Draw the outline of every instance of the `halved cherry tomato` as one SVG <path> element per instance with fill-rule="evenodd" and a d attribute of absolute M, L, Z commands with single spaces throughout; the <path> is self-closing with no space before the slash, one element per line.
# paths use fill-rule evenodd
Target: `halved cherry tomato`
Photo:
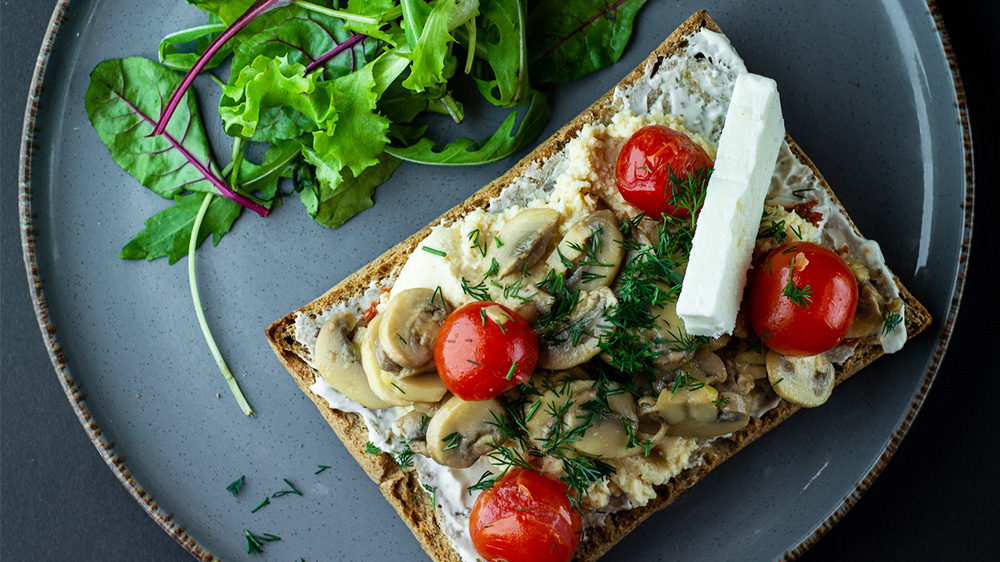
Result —
<path fill-rule="evenodd" d="M 435 342 L 434 358 L 438 373 L 448 390 L 465 400 L 486 400 L 526 381 L 535 368 L 538 356 L 538 340 L 527 321 L 508 308 L 493 302 L 481 301 L 467 304 L 453 311 L 444 321 Z"/>
<path fill-rule="evenodd" d="M 677 181 L 682 182 L 697 174 L 706 174 L 714 164 L 703 148 L 694 142 L 686 135 L 662 125 L 650 125 L 640 129 L 626 142 L 619 155 L 616 167 L 617 187 L 625 200 L 654 219 L 666 214 L 681 218 L 690 216 L 689 210 L 675 205 L 675 193 L 677 186 L 671 180 L 671 173 Z"/>
<path fill-rule="evenodd" d="M 473 544 L 479 554 L 488 562 L 569 562 L 573 557 L 579 542 L 582 523 L 581 514 L 573 509 L 567 495 L 568 486 L 555 478 L 530 470 L 513 468 L 491 488 L 481 493 L 475 503 L 470 516 L 470 532 Z"/>
<path fill-rule="evenodd" d="M 855 313 L 858 297 L 857 282 L 849 267 L 839 255 L 824 246 L 807 242 L 785 243 L 772 250 L 755 267 L 750 275 L 746 300 L 750 321 L 755 332 L 769 348 L 786 355 L 807 356 L 823 353 L 838 344 L 845 336 Z"/>

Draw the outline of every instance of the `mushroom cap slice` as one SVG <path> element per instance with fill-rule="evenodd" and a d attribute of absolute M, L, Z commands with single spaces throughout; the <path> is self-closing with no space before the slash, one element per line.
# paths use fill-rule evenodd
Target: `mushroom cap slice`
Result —
<path fill-rule="evenodd" d="M 651 308 L 651 313 L 656 319 L 652 328 L 646 330 L 646 336 L 652 344 L 653 351 L 659 354 L 653 362 L 659 370 L 676 368 L 688 361 L 695 355 L 696 347 L 692 345 L 693 337 L 686 332 L 684 324 L 676 311 L 676 297 Z M 671 288 L 661 283 L 661 289 L 669 293 Z"/>
<path fill-rule="evenodd" d="M 499 230 L 497 237 L 502 245 L 491 250 L 499 265 L 497 273 L 499 278 L 522 271 L 538 262 L 548 249 L 548 244 L 557 229 L 560 216 L 558 212 L 549 208 L 528 208 L 518 213 Z"/>
<path fill-rule="evenodd" d="M 480 401 L 467 401 L 453 395 L 434 413 L 427 425 L 426 432 L 427 452 L 437 462 L 443 465 L 458 468 L 468 468 L 503 441 L 502 432 L 490 422 L 505 415 L 503 406 L 495 399 Z"/>
<path fill-rule="evenodd" d="M 326 321 L 319 332 L 313 354 L 313 359 L 320 376 L 336 389 L 363 406 L 374 409 L 385 409 L 392 406 L 372 391 L 365 372 L 358 349 L 363 329 L 355 330 L 358 321 L 350 312 L 340 312 Z M 352 341 L 351 335 L 352 331 L 356 334 Z"/>
<path fill-rule="evenodd" d="M 381 352 L 394 363 L 405 369 L 423 370 L 433 362 L 433 351 L 436 338 L 441 326 L 448 314 L 447 307 L 443 300 L 435 297 L 435 291 L 427 288 L 411 288 L 394 295 L 379 316 L 382 316 L 378 333 Z"/>
<path fill-rule="evenodd" d="M 592 291 L 603 286 L 609 286 L 615 278 L 624 256 L 624 239 L 620 231 L 620 222 L 613 212 L 605 209 L 594 212 L 577 221 L 564 236 L 548 259 L 547 265 L 558 273 L 564 272 L 566 286 L 570 289 Z"/>
<path fill-rule="evenodd" d="M 787 401 L 806 407 L 814 407 L 825 403 L 831 394 L 835 380 L 835 368 L 823 355 L 799 357 L 785 356 L 769 349 L 766 358 L 766 367 L 769 381 L 777 394 Z"/>
<path fill-rule="evenodd" d="M 544 369 L 555 370 L 566 370 L 584 363 L 597 355 L 601 350 L 599 346 L 602 337 L 611 331 L 614 327 L 604 319 L 604 312 L 619 303 L 616 297 L 608 287 L 601 287 L 591 292 L 581 292 L 577 304 L 564 322 L 560 323 L 554 331 L 539 337 L 539 350 L 537 366 Z"/>
<path fill-rule="evenodd" d="M 720 393 L 710 385 L 676 388 L 665 388 L 659 395 L 655 407 L 660 416 L 667 424 L 667 435 L 688 437 L 709 438 L 728 434 L 743 428 L 749 423 L 750 416 L 748 403 L 742 395 L 735 393 Z"/>
<path fill-rule="evenodd" d="M 878 333 L 884 324 L 883 309 L 885 305 L 881 296 L 869 280 L 858 280 L 858 301 L 854 316 L 846 334 L 844 338 L 859 338 Z"/>
<path fill-rule="evenodd" d="M 394 406 L 407 406 L 422 403 L 435 403 L 443 398 L 447 390 L 440 378 L 435 371 L 417 375 L 403 376 L 397 372 L 386 371 L 379 366 L 375 354 L 375 349 L 382 315 L 378 314 L 370 322 L 361 339 L 360 354 L 367 380 L 372 391 L 383 400 Z"/>

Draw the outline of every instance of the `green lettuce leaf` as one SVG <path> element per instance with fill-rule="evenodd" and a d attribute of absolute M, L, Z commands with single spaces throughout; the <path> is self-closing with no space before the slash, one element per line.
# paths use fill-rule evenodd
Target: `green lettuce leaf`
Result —
<path fill-rule="evenodd" d="M 330 228 L 337 228 L 359 212 L 372 206 L 373 202 L 372 198 L 376 187 L 388 180 L 401 161 L 386 154 L 380 155 L 376 164 L 365 169 L 359 176 L 355 177 L 348 168 L 341 170 L 335 170 L 329 167 L 309 149 L 303 151 L 306 160 L 315 166 L 315 173 L 310 166 L 303 166 L 298 169 L 294 177 L 296 188 L 300 193 L 300 198 L 310 217 L 319 223 Z"/>
<path fill-rule="evenodd" d="M 224 88 L 219 110 L 227 134 L 248 139 L 254 138 L 258 128 L 266 125 L 272 127 L 276 133 L 292 138 L 299 136 L 303 133 L 334 125 L 336 118 L 333 103 L 337 92 L 330 81 L 321 81 L 318 74 L 306 75 L 306 67 L 300 63 L 290 62 L 286 56 L 275 59 L 260 55 L 238 72 Z M 285 114 L 290 123 L 277 127 L 272 121 L 275 114 L 267 112 L 275 108 L 287 108 L 299 112 L 300 116 L 291 113 Z"/>

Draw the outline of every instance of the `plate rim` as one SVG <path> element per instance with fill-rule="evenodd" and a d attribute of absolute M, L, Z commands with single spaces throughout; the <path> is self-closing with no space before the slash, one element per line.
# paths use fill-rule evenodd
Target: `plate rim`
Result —
<path fill-rule="evenodd" d="M 99 424 L 90 413 L 85 396 L 69 369 L 56 334 L 56 328 L 50 323 L 43 282 L 35 259 L 34 236 L 31 207 L 32 195 L 31 178 L 33 155 L 41 149 L 35 142 L 36 119 L 42 104 L 43 83 L 48 59 L 71 0 L 58 0 L 49 20 L 32 73 L 22 125 L 18 165 L 18 206 L 21 246 L 32 304 L 45 347 L 62 389 L 89 439 L 118 480 L 151 518 L 181 546 L 198 559 L 207 562 L 220 560 L 187 533 L 186 527 L 175 520 L 134 477 L 112 443 L 105 438 Z M 864 495 L 894 455 L 920 410 L 940 368 L 951 338 L 965 288 L 973 227 L 975 185 L 972 138 L 966 96 L 952 43 L 936 0 L 926 0 L 926 6 L 943 49 L 953 81 L 964 155 L 965 196 L 962 204 L 964 220 L 956 275 L 949 308 L 940 326 L 937 345 L 931 354 L 928 366 L 901 423 L 891 435 L 878 460 L 822 522 L 782 556 L 783 560 L 795 560 L 822 538 Z"/>

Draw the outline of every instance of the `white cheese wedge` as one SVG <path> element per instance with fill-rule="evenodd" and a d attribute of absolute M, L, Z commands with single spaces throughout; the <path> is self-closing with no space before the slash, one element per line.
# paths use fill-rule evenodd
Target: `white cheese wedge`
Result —
<path fill-rule="evenodd" d="M 773 80 L 746 72 L 737 78 L 719 144 L 714 170 L 708 184 L 705 201 L 697 222 L 692 249 L 681 293 L 677 303 L 677 312 L 689 334 L 713 337 L 732 332 L 744 288 L 765 199 L 784 134 L 784 126 L 776 84 Z"/>

